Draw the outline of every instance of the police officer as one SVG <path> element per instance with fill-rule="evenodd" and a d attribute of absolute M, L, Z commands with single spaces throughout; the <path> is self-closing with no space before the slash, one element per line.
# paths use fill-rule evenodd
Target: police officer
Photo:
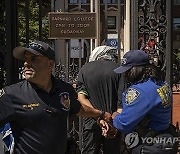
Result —
<path fill-rule="evenodd" d="M 64 154 L 66 150 L 67 132 L 67 115 L 77 114 L 79 116 L 92 117 L 97 118 L 101 116 L 108 119 L 111 115 L 106 112 L 104 112 L 94 109 L 92 109 L 84 105 L 82 106 L 77 100 L 76 94 L 72 86 L 65 82 L 55 79 L 51 74 L 53 66 L 54 68 L 55 53 L 53 49 L 47 44 L 43 42 L 39 41 L 34 41 L 26 47 L 17 47 L 13 50 L 13 54 L 16 59 L 24 60 L 24 68 L 23 72 L 24 74 L 25 80 L 16 84 L 11 85 L 4 88 L 0 96 L 0 127 L 8 122 L 9 122 L 13 133 L 15 142 L 14 151 L 15 154 L 57 154 L 59 153 Z"/>
<path fill-rule="evenodd" d="M 125 79 L 128 84 L 128 88 L 124 91 L 122 101 L 123 105 L 123 109 L 121 113 L 115 116 L 113 120 L 113 124 L 118 130 L 127 135 L 126 142 L 132 149 L 132 153 L 138 154 L 142 153 L 153 154 L 163 154 L 168 153 L 175 154 L 177 150 L 176 142 L 168 142 L 167 139 L 173 139 L 175 130 L 170 126 L 172 104 L 171 103 L 171 99 L 172 93 L 170 87 L 164 79 L 164 74 L 159 68 L 154 65 L 149 63 L 149 59 L 147 54 L 143 51 L 139 50 L 130 50 L 124 55 L 121 66 L 114 70 L 117 73 L 125 73 Z M 159 143 L 156 139 L 156 143 L 153 142 L 153 138 L 160 138 Z M 150 138 L 153 143 L 147 142 L 147 137 L 151 137 Z M 139 140 L 136 133 L 132 132 L 137 131 L 139 138 L 145 140 Z"/>
<path fill-rule="evenodd" d="M 5 154 L 8 154 L 12 152 L 13 148 L 13 143 L 14 139 L 13 141 L 14 138 L 13 138 L 9 124 L 8 122 L 7 124 L 1 127 L 0 128 L 0 134 L 4 135 L 3 136 L 2 138 L 3 144 L 3 149 L 0 148 L 0 152 L 4 151 Z M 5 56 L 3 52 L 2 51 L 1 49 L 0 51 L 0 72 L 1 70 L 0 77 L 0 92 L 1 94 L 1 89 L 3 86 L 4 81 L 4 77 L 3 73 L 5 66 Z"/>
<path fill-rule="evenodd" d="M 123 88 L 124 84 L 122 78 L 120 74 L 116 74 L 113 70 L 119 66 L 116 62 L 117 62 L 117 49 L 112 47 L 106 46 L 99 46 L 94 49 L 91 54 L 89 59 L 89 63 L 86 63 L 81 69 L 78 76 L 77 83 L 78 100 L 79 100 L 81 104 L 84 104 L 97 109 L 106 111 L 112 114 L 114 112 L 119 108 L 120 111 L 121 103 L 121 98 L 120 98 Z M 108 138 L 108 139 L 103 136 L 100 128 L 97 124 L 95 119 L 91 118 L 83 118 L 83 143 L 82 154 L 99 154 L 101 147 L 102 143 L 103 154 L 109 154 L 111 153 L 116 154 L 120 154 L 120 137 L 112 138 Z"/>

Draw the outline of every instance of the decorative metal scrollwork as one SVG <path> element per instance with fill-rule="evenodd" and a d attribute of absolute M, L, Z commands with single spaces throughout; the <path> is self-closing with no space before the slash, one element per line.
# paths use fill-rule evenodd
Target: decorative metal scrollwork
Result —
<path fill-rule="evenodd" d="M 67 67 L 64 65 L 60 64 L 60 63 L 55 66 L 55 71 L 54 73 L 56 78 L 60 79 L 64 81 L 66 81 L 72 84 L 75 83 L 76 80 L 78 75 L 79 69 L 79 65 L 77 64 L 76 63 L 74 59 L 72 59 L 72 62 L 69 66 L 67 70 Z"/>
<path fill-rule="evenodd" d="M 6 81 L 6 73 L 4 69 L 5 68 L 1 68 L 0 66 L 0 89 L 1 89 L 7 84 Z"/>
<path fill-rule="evenodd" d="M 24 67 L 19 67 L 19 78 L 18 78 L 20 81 L 24 79 L 24 74 L 23 73 Z"/>
<path fill-rule="evenodd" d="M 60 80 L 66 81 L 66 70 L 64 65 L 61 65 L 60 63 L 55 66 L 55 72 L 54 70 L 55 77 L 58 79 L 62 79 Z"/>
<path fill-rule="evenodd" d="M 164 0 L 139 0 L 138 8 L 139 18 L 138 30 L 139 40 L 139 49 L 141 49 L 148 53 L 151 59 L 151 62 L 155 64 L 161 68 L 163 71 L 165 68 L 165 55 L 166 41 L 167 26 L 166 11 L 166 1 Z"/>
<path fill-rule="evenodd" d="M 69 66 L 69 82 L 73 84 L 74 83 L 76 82 L 79 71 L 79 67 L 80 68 L 76 61 L 74 60 L 76 59 L 72 59 L 72 62 Z"/>

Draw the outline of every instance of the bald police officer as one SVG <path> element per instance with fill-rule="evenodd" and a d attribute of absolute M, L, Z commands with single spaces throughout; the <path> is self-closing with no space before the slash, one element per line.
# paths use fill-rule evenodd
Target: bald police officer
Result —
<path fill-rule="evenodd" d="M 67 132 L 67 116 L 69 115 L 76 114 L 80 116 L 91 117 L 97 117 L 101 116 L 105 118 L 110 118 L 110 114 L 94 109 L 92 109 L 84 105 L 83 106 L 77 101 L 77 97 L 72 86 L 65 82 L 55 79 L 51 74 L 53 66 L 54 68 L 55 53 L 53 49 L 47 44 L 43 42 L 39 41 L 34 41 L 26 47 L 17 47 L 13 50 L 13 54 L 15 58 L 19 59 L 24 61 L 24 68 L 23 72 L 24 74 L 25 80 L 16 84 L 11 85 L 4 88 L 0 96 L 0 126 L 4 125 L 5 123 L 9 122 L 13 133 L 15 142 L 14 151 L 15 154 L 55 154 L 59 153 L 64 154 L 66 150 Z"/>

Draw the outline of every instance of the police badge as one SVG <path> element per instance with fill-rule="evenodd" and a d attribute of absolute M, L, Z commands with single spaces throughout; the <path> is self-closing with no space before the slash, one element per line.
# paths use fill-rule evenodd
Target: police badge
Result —
<path fill-rule="evenodd" d="M 132 102 L 136 100 L 140 94 L 140 92 L 133 88 L 129 88 L 126 94 L 126 104 L 128 105 L 132 104 Z"/>
<path fill-rule="evenodd" d="M 64 93 L 60 93 L 59 97 L 60 95 L 60 102 L 63 106 L 63 109 L 67 111 L 70 109 L 70 104 L 69 93 L 67 92 L 62 92 Z"/>

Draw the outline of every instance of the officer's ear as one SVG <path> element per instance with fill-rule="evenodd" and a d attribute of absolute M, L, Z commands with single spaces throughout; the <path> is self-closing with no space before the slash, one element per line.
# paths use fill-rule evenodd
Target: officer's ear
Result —
<path fill-rule="evenodd" d="M 50 67 L 52 69 L 54 67 L 55 63 L 53 60 L 50 60 L 49 68 Z"/>

